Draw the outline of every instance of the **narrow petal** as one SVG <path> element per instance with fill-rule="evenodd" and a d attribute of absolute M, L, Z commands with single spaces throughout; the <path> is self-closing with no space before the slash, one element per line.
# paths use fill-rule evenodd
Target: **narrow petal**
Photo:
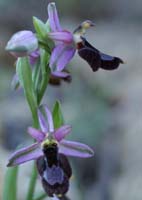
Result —
<path fill-rule="evenodd" d="M 71 132 L 71 126 L 69 125 L 65 125 L 63 126 L 62 126 L 56 130 L 55 129 L 54 135 L 55 139 L 59 142 L 67 135 Z"/>
<path fill-rule="evenodd" d="M 57 45 L 54 49 L 51 55 L 50 62 L 50 67 L 52 71 L 52 72 L 56 71 L 60 71 L 58 72 L 62 71 L 72 58 L 73 57 L 75 53 L 75 49 L 74 47 L 70 45 L 60 44 L 61 45 Z"/>
<path fill-rule="evenodd" d="M 27 147 L 25 147 L 19 150 L 14 153 L 13 154 L 10 158 L 8 163 L 7 166 L 15 166 L 31 160 L 35 160 L 41 156 L 43 155 L 43 154 L 40 148 L 39 149 L 39 144 L 37 143 L 35 143 Z"/>
<path fill-rule="evenodd" d="M 48 33 L 48 35 L 52 40 L 59 41 L 67 43 L 72 43 L 73 41 L 73 36 L 70 32 L 66 31 L 62 31 L 58 32 L 54 32 Z"/>
<path fill-rule="evenodd" d="M 52 115 L 50 111 L 47 106 L 48 105 L 43 105 L 39 107 L 38 113 L 40 125 L 43 132 L 53 132 L 54 130 L 53 120 Z"/>
<path fill-rule="evenodd" d="M 38 130 L 32 127 L 30 127 L 28 128 L 28 132 L 35 140 L 36 138 L 37 142 L 42 142 L 44 140 L 45 136 L 46 136 L 44 132 Z"/>
<path fill-rule="evenodd" d="M 48 11 L 49 21 L 50 27 L 52 31 L 61 31 L 62 29 L 60 25 L 59 19 L 55 3 L 53 2 L 51 3 L 49 3 L 48 6 Z"/>
<path fill-rule="evenodd" d="M 91 157 L 94 155 L 94 151 L 88 146 L 85 144 L 84 144 L 77 142 L 65 140 L 62 140 L 59 144 L 59 152 L 64 154 L 65 155 L 69 156 L 80 157 L 84 158 Z"/>

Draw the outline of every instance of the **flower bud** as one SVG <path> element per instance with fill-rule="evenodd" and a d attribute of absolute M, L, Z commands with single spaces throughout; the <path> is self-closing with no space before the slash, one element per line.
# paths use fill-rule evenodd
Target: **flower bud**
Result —
<path fill-rule="evenodd" d="M 30 31 L 26 30 L 24 31 L 20 31 L 14 34 L 8 42 L 6 48 L 7 51 L 11 52 L 14 56 L 18 57 L 22 57 L 26 56 L 30 54 L 38 48 L 38 41 L 34 33 Z"/>

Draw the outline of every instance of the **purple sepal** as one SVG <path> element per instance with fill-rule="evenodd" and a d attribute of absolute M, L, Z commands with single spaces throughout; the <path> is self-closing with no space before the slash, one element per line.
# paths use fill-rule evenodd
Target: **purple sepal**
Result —
<path fill-rule="evenodd" d="M 73 35 L 68 31 L 62 31 L 60 32 L 54 32 L 48 33 L 48 35 L 52 40 L 59 41 L 66 43 L 72 43 L 73 39 Z"/>
<path fill-rule="evenodd" d="M 59 72 L 63 70 L 65 67 L 70 61 L 74 55 L 75 54 L 75 50 L 74 47 L 70 46 L 71 45 L 59 44 L 61 45 L 57 45 L 54 49 L 51 55 L 50 62 L 50 67 L 52 72 L 56 71 L 60 71 Z"/>
<path fill-rule="evenodd" d="M 50 111 L 46 105 L 43 105 L 39 107 L 38 114 L 40 126 L 43 132 L 47 133 L 48 132 L 53 132 L 54 130 L 53 120 L 52 115 Z"/>
<path fill-rule="evenodd" d="M 65 125 L 63 126 L 62 126 L 54 131 L 54 136 L 55 138 L 59 143 L 64 137 L 65 139 L 66 135 L 68 135 L 71 131 L 71 126 L 69 125 Z"/>
<path fill-rule="evenodd" d="M 60 25 L 59 19 L 55 3 L 53 2 L 51 3 L 49 3 L 48 6 L 48 11 L 49 21 L 50 27 L 52 31 L 61 31 L 62 29 Z"/>
<path fill-rule="evenodd" d="M 94 155 L 94 152 L 88 145 L 77 142 L 66 140 L 62 140 L 61 142 L 60 140 L 59 147 L 59 152 L 65 154 L 63 155 L 78 157 L 84 158 L 91 157 Z"/>
<path fill-rule="evenodd" d="M 45 136 L 46 136 L 44 132 L 38 130 L 32 127 L 29 127 L 28 129 L 28 133 L 35 139 L 36 139 L 37 142 L 42 142 L 44 140 Z"/>
<path fill-rule="evenodd" d="M 62 71 L 70 61 L 74 55 L 75 53 L 75 49 L 71 46 L 65 46 L 65 50 L 62 55 L 58 60 L 57 65 L 57 71 Z"/>
<path fill-rule="evenodd" d="M 50 65 L 51 71 L 55 72 L 54 71 L 56 72 L 57 65 L 56 67 L 57 63 L 57 62 L 59 58 L 59 57 L 64 50 L 65 47 L 64 44 L 59 44 L 61 45 L 58 45 L 53 49 L 50 59 L 49 67 Z"/>
<path fill-rule="evenodd" d="M 39 149 L 39 144 L 37 143 L 35 143 L 27 147 L 21 148 L 23 149 L 18 150 L 11 156 L 7 165 L 8 167 L 11 166 L 15 166 L 31 160 L 35 160 L 40 157 L 44 155 L 43 154 L 40 148 Z"/>

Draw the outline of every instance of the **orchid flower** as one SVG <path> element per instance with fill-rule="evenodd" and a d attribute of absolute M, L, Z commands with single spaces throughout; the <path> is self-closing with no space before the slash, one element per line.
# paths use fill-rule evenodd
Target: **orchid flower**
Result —
<path fill-rule="evenodd" d="M 51 32 L 47 34 L 51 39 L 55 41 L 55 47 L 52 52 L 50 60 L 50 67 L 52 72 L 55 73 L 55 74 L 60 72 L 60 76 L 62 71 L 65 67 L 70 61 L 74 55 L 76 50 L 75 45 L 73 41 L 73 34 L 70 32 L 62 29 L 60 24 L 58 14 L 56 8 L 55 3 L 49 3 L 48 7 L 49 25 L 50 23 Z"/>
<path fill-rule="evenodd" d="M 35 143 L 29 146 L 28 146 L 16 151 L 10 158 L 7 166 L 15 166 L 31 160 L 36 160 L 44 155 L 43 150 L 42 148 L 44 143 L 45 144 L 51 141 L 55 141 L 57 144 L 59 153 L 63 154 L 67 156 L 71 156 L 85 158 L 90 157 L 94 155 L 94 151 L 88 146 L 84 144 L 74 141 L 65 140 L 64 138 L 71 132 L 71 126 L 69 125 L 64 125 L 57 129 L 54 129 L 52 114 L 51 113 L 47 106 L 43 106 L 43 107 L 45 111 L 45 117 L 39 108 L 38 113 L 39 121 L 41 129 L 41 130 L 36 129 L 32 127 L 28 127 L 28 132 L 36 141 Z"/>
<path fill-rule="evenodd" d="M 15 152 L 10 158 L 7 166 L 15 166 L 31 160 L 36 160 L 37 169 L 39 173 L 43 187 L 48 196 L 53 197 L 55 193 L 55 195 L 65 195 L 69 188 L 69 180 L 72 174 L 72 170 L 70 165 L 66 156 L 73 156 L 85 158 L 93 156 L 95 152 L 91 148 L 84 144 L 78 142 L 66 140 L 63 138 L 70 133 L 71 129 L 71 125 L 64 125 L 58 128 L 59 129 L 54 129 L 53 119 L 50 111 L 46 105 L 39 107 L 38 114 L 41 130 L 38 130 L 32 127 L 28 127 L 28 132 L 36 141 L 35 143 L 27 147 L 21 149 Z"/>
<path fill-rule="evenodd" d="M 50 62 L 50 67 L 52 72 L 61 72 L 66 66 L 70 61 L 74 55 L 76 50 L 78 50 L 78 55 L 82 58 L 89 64 L 93 71 L 97 71 L 100 68 L 107 70 L 113 70 L 118 68 L 120 64 L 124 64 L 123 60 L 118 57 L 108 55 L 103 53 L 91 45 L 84 37 L 84 35 L 87 29 L 95 25 L 92 21 L 88 20 L 87 20 L 82 23 L 74 30 L 73 35 L 71 32 L 63 30 L 60 25 L 58 14 L 56 8 L 55 3 L 51 3 L 48 5 L 49 25 L 50 23 L 51 32 L 49 33 L 48 34 L 51 39 L 55 41 L 55 47 L 52 52 Z"/>
<path fill-rule="evenodd" d="M 87 20 L 80 25 L 81 27 L 82 32 L 76 34 L 74 31 L 74 34 L 66 30 L 63 30 L 61 27 L 59 20 L 58 14 L 56 8 L 55 3 L 51 2 L 53 3 L 49 3 L 48 7 L 49 25 L 50 23 L 51 32 L 47 34 L 51 39 L 55 41 L 55 47 L 52 52 L 50 60 L 50 65 L 51 70 L 53 73 L 62 72 L 62 71 L 70 61 L 74 55 L 78 46 L 76 45 L 80 42 L 82 42 L 81 35 L 84 35 L 86 30 L 87 29 L 92 26 L 94 26 L 94 24 L 89 20 Z"/>

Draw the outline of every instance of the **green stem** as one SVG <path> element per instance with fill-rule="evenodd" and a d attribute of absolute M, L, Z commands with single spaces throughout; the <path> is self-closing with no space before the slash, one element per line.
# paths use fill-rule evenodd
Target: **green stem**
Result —
<path fill-rule="evenodd" d="M 35 164 L 36 163 L 33 163 L 32 172 L 30 181 L 27 195 L 26 200 L 33 200 L 34 193 L 36 184 L 37 176 L 38 176 L 37 171 Z M 37 111 L 35 115 L 33 114 L 35 113 L 32 113 L 33 121 L 33 127 L 35 128 L 39 128 L 39 124 Z"/>
<path fill-rule="evenodd" d="M 49 79 L 50 73 L 50 69 L 43 65 L 42 68 L 42 78 L 40 92 L 38 95 L 38 105 L 40 103 L 43 97 L 47 87 Z"/>
<path fill-rule="evenodd" d="M 30 181 L 27 195 L 26 200 L 33 200 L 34 193 L 36 184 L 37 177 L 38 175 L 37 170 L 35 164 L 36 163 L 33 163 L 32 172 L 31 178 Z M 35 128 L 39 128 L 39 124 L 38 117 L 37 111 L 35 116 L 32 112 L 33 122 L 33 127 Z M 41 99 L 42 101 L 42 97 L 38 103 L 38 107 L 40 104 Z"/>
<path fill-rule="evenodd" d="M 47 68 L 47 57 L 45 53 L 44 55 L 44 59 L 42 61 L 41 65 L 41 69 L 42 77 L 41 84 L 40 83 L 39 80 L 40 82 L 39 76 L 40 78 L 40 70 L 38 70 L 35 72 L 36 78 L 34 84 L 34 90 L 36 89 L 36 91 L 34 91 L 34 93 L 37 98 L 36 107 L 37 108 L 33 110 L 31 109 L 33 120 L 33 127 L 35 128 L 39 128 L 39 124 L 37 111 L 38 107 L 39 106 L 46 89 L 48 82 L 49 78 L 49 74 L 50 70 L 48 69 Z M 32 169 L 32 173 L 29 185 L 27 196 L 26 200 L 32 200 L 34 199 L 34 195 L 36 183 L 38 173 L 37 172 L 35 164 L 35 162 Z M 38 91 L 38 84 L 39 86 L 41 85 L 40 91 L 40 94 Z M 35 111 L 36 109 L 36 113 Z"/>
<path fill-rule="evenodd" d="M 18 166 L 15 167 L 9 168 L 8 168 L 6 173 L 5 176 L 3 191 L 3 193 L 2 200 L 17 200 L 17 190 L 18 182 L 17 184 L 18 172 Z"/>
<path fill-rule="evenodd" d="M 32 112 L 33 123 L 33 127 L 38 129 L 39 128 L 39 124 L 37 110 L 36 113 L 34 113 Z"/>
<path fill-rule="evenodd" d="M 32 200 L 34 195 L 35 188 L 36 184 L 37 176 L 38 175 L 37 172 L 35 165 L 35 163 L 33 163 L 32 172 L 32 173 L 31 177 L 28 191 L 27 195 L 26 200 Z"/>

